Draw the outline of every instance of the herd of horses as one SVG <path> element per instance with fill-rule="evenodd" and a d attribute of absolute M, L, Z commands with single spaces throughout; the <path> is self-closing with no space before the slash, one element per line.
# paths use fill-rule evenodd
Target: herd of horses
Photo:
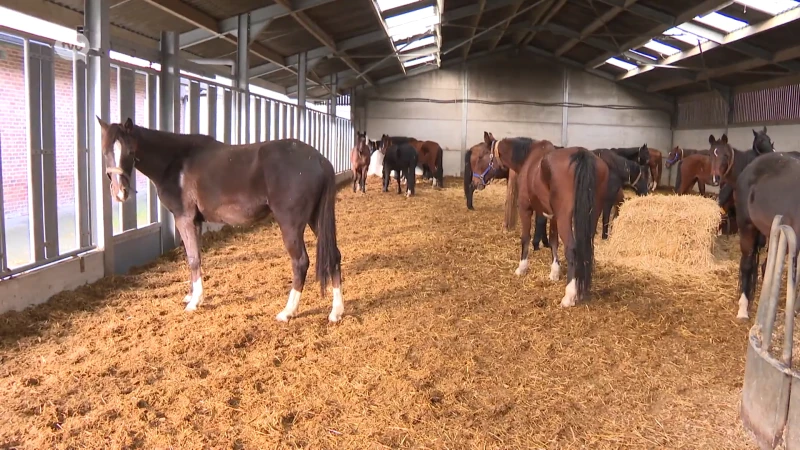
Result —
<path fill-rule="evenodd" d="M 329 321 L 338 322 L 343 314 L 341 255 L 337 243 L 335 208 L 337 188 L 334 167 L 318 150 L 295 138 L 238 145 L 224 144 L 207 135 L 170 133 L 134 125 L 132 120 L 109 124 L 97 118 L 102 134 L 102 150 L 112 198 L 121 203 L 129 200 L 134 167 L 154 183 L 161 203 L 174 215 L 176 227 L 183 241 L 190 272 L 190 292 L 184 299 L 186 311 L 194 311 L 203 301 L 200 242 L 202 222 L 248 225 L 272 215 L 277 223 L 292 264 L 292 285 L 285 308 L 275 318 L 286 322 L 297 314 L 310 262 L 303 237 L 307 225 L 317 237 L 316 274 L 324 297 L 329 283 L 334 291 Z M 661 152 L 647 147 L 591 150 L 580 147 L 557 148 L 551 141 L 526 138 L 497 138 L 485 131 L 483 141 L 469 149 L 465 161 L 465 191 L 468 208 L 473 209 L 472 194 L 498 178 L 508 178 L 521 222 L 520 261 L 515 273 L 522 276 L 527 271 L 532 225 L 534 229 L 534 250 L 542 242 L 552 253 L 550 279 L 560 279 L 559 240 L 564 244 L 567 267 L 566 287 L 561 307 L 573 306 L 590 292 L 594 263 L 594 237 L 601 212 L 603 216 L 603 238 L 607 237 L 610 210 L 622 201 L 622 186 L 631 186 L 639 196 L 657 188 L 661 172 Z M 794 195 L 800 183 L 800 152 L 776 153 L 765 129 L 756 133 L 752 148 L 743 152 L 732 147 L 724 134 L 720 139 L 709 136 L 710 148 L 704 153 L 675 148 L 667 157 L 667 167 L 680 161 L 682 167 L 693 157 L 706 158 L 702 180 L 721 186 L 720 203 L 733 204 L 741 245 L 739 318 L 747 318 L 748 303 L 754 293 L 759 250 L 764 247 L 774 216 L 780 214 L 800 234 L 800 208 Z M 376 142 L 359 132 L 351 156 L 353 191 L 366 192 L 367 170 L 374 151 L 383 153 L 383 192 L 388 192 L 391 171 L 395 172 L 399 194 L 401 177 L 406 179 L 407 196 L 414 195 L 416 168 L 423 168 L 423 178 L 432 178 L 433 186 L 443 186 L 442 149 L 436 142 L 384 135 Z M 793 254 L 793 269 L 798 262 Z"/>

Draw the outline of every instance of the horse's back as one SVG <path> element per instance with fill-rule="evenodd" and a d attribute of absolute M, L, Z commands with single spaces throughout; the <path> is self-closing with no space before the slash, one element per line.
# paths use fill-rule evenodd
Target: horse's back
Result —
<path fill-rule="evenodd" d="M 800 192 L 800 160 L 798 156 L 786 155 L 777 152 L 762 155 L 746 166 L 737 179 L 735 192 L 737 216 L 742 222 L 749 219 L 763 234 L 768 235 L 771 227 L 772 220 L 775 215 L 784 215 L 784 221 L 800 232 L 800 201 L 796 195 L 786 194 Z M 739 223 L 740 228 L 745 223 Z"/>

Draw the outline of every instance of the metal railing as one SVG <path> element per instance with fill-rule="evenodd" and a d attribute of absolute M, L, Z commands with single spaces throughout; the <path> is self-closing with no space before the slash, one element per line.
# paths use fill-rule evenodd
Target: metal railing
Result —
<path fill-rule="evenodd" d="M 63 51 L 54 49 L 53 42 L 21 33 L 17 43 L 22 45 L 23 55 L 20 71 L 24 73 L 26 110 L 25 123 L 28 151 L 23 154 L 5 155 L 10 158 L 27 158 L 28 217 L 16 218 L 14 227 L 9 223 L 4 201 L 3 174 L 20 168 L 3 165 L 3 129 L 0 121 L 0 280 L 11 276 L 92 250 L 92 221 L 90 177 L 103 174 L 89 174 L 88 121 L 97 119 L 87 116 L 87 64 L 75 53 L 70 61 L 60 61 L 60 73 L 54 68 Z M 250 113 L 238 110 L 237 99 L 242 93 L 231 86 L 181 72 L 181 109 L 176 126 L 180 132 L 207 134 L 225 143 L 249 143 L 288 138 L 297 138 L 313 146 L 331 161 L 337 173 L 349 169 L 349 151 L 354 144 L 355 133 L 350 120 L 251 93 L 246 98 Z M 123 121 L 130 117 L 139 125 L 156 129 L 159 123 L 159 70 L 114 60 L 111 63 L 112 121 Z M 135 196 L 125 203 L 112 202 L 114 234 L 118 236 L 134 230 L 161 226 L 157 194 L 153 183 L 142 181 L 142 175 L 134 172 L 131 184 L 137 187 Z M 60 128 L 56 131 L 57 110 L 64 101 L 63 64 L 71 66 L 71 142 L 65 145 Z M 59 200 L 56 147 L 71 151 L 72 205 Z M 28 245 L 14 240 L 19 236 L 29 236 Z M 58 227 L 67 225 L 75 232 L 66 233 Z M 56 95 L 56 83 L 62 91 Z"/>

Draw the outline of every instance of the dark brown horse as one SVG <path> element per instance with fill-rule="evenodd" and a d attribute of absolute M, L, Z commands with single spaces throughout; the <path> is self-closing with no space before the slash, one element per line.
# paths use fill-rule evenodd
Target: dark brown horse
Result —
<path fill-rule="evenodd" d="M 371 158 L 373 151 L 367 143 L 367 133 L 357 132 L 357 141 L 355 147 L 352 148 L 350 155 L 351 169 L 353 173 L 353 193 L 357 192 L 357 185 L 362 193 L 366 193 L 366 182 Z"/>
<path fill-rule="evenodd" d="M 710 156 L 698 153 L 686 156 L 678 161 L 676 181 L 674 191 L 679 195 L 683 195 L 688 194 L 697 182 L 700 195 L 705 196 L 706 194 L 705 186 L 714 184 L 712 181 L 711 164 L 711 160 Z"/>
<path fill-rule="evenodd" d="M 634 161 L 625 158 L 610 149 L 599 149 L 591 151 L 605 162 L 609 170 L 609 175 L 607 184 L 608 190 L 605 194 L 603 209 L 601 239 L 607 239 L 611 217 L 611 210 L 616 207 L 618 209 L 624 199 L 623 186 L 629 186 L 633 188 L 637 195 L 642 196 L 647 195 L 650 184 L 648 180 L 649 174 L 649 167 L 641 166 Z"/>
<path fill-rule="evenodd" d="M 518 211 L 521 222 L 521 259 L 515 273 L 521 276 L 527 272 L 532 220 L 533 215 L 543 215 L 551 220 L 549 241 L 553 259 L 550 276 L 551 280 L 558 280 L 560 273 L 558 257 L 558 239 L 563 240 L 568 267 L 565 294 L 560 303 L 561 307 L 570 307 L 583 298 L 590 288 L 594 267 L 594 237 L 605 197 L 609 175 L 608 166 L 598 157 L 585 148 L 578 147 L 558 149 L 548 140 L 533 141 L 527 151 L 512 138 L 497 140 L 489 133 L 485 132 L 484 139 L 488 143 L 495 160 L 503 166 L 512 168 L 522 162 L 518 175 L 519 192 Z"/>
<path fill-rule="evenodd" d="M 433 178 L 432 185 L 435 187 L 443 187 L 443 151 L 440 145 L 433 141 L 423 141 L 410 137 L 393 136 L 383 135 L 389 139 L 389 145 L 404 143 L 410 144 L 417 152 L 417 166 L 423 170 L 423 180 Z"/>
<path fill-rule="evenodd" d="M 488 183 L 485 178 L 485 174 L 480 174 L 480 179 L 478 185 L 473 182 L 473 175 L 474 177 L 472 159 L 476 159 L 480 157 L 478 152 L 473 153 L 473 149 L 478 146 L 474 146 L 466 152 L 464 160 L 464 170 L 463 174 L 464 182 L 464 191 L 468 210 L 474 210 L 473 201 L 473 197 L 475 190 L 482 190 Z M 509 179 L 509 170 L 507 169 L 497 171 L 494 175 L 492 179 Z"/>
<path fill-rule="evenodd" d="M 379 148 L 384 157 L 383 164 L 383 192 L 388 192 L 391 171 L 395 171 L 397 183 L 397 193 L 400 194 L 401 190 L 400 179 L 404 176 L 406 180 L 406 197 L 414 196 L 416 177 L 415 170 L 417 166 L 417 153 L 414 147 L 406 140 L 393 140 L 390 136 L 383 134 Z"/>
<path fill-rule="evenodd" d="M 650 156 L 651 154 L 646 143 L 640 147 L 618 148 L 614 148 L 608 149 L 617 153 L 624 158 L 634 161 L 638 164 L 646 167 L 650 166 Z"/>
<path fill-rule="evenodd" d="M 310 261 L 303 240 L 307 224 L 317 236 L 316 274 L 324 297 L 328 280 L 333 282 L 333 301 L 329 319 L 333 323 L 341 319 L 344 308 L 341 290 L 341 256 L 337 244 L 335 216 L 336 185 L 333 165 L 314 148 L 296 139 L 287 139 L 243 145 L 226 145 L 206 135 L 187 135 L 153 130 L 135 125 L 129 117 L 124 124 L 108 124 L 98 118 L 102 131 L 102 146 L 113 197 L 121 202 L 126 201 L 131 191 L 130 180 L 134 166 L 155 184 L 160 201 L 174 216 L 176 225 L 184 244 L 191 275 L 191 293 L 185 297 L 186 311 L 194 311 L 203 299 L 203 286 L 201 270 L 201 226 L 204 221 L 236 225 L 248 225 L 265 218 L 272 213 L 281 230 L 285 248 L 291 257 L 293 273 L 292 286 L 285 309 L 276 316 L 277 320 L 286 322 L 297 313 Z"/>
<path fill-rule="evenodd" d="M 740 260 L 739 295 L 737 318 L 745 320 L 749 318 L 749 303 L 755 294 L 759 253 L 765 244 L 770 232 L 774 214 L 784 214 L 784 220 L 791 220 L 797 208 L 793 202 L 794 196 L 786 193 L 794 192 L 791 178 L 796 176 L 795 170 L 797 158 L 786 155 L 770 156 L 766 163 L 752 165 L 765 156 L 774 154 L 774 147 L 765 127 L 760 131 L 753 130 L 754 140 L 752 148 L 746 151 L 735 150 L 729 143 L 725 133 L 718 141 L 713 135 L 709 135 L 712 181 L 717 183 L 722 182 L 734 186 L 733 192 L 741 254 Z M 791 164 L 791 169 L 779 169 L 779 164 Z M 782 198 L 790 199 L 788 203 L 780 200 Z M 744 173 L 740 184 L 739 178 Z"/>

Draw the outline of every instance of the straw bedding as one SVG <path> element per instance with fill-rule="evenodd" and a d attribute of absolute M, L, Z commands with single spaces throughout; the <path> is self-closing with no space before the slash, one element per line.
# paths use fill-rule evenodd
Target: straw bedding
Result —
<path fill-rule="evenodd" d="M 558 307 L 565 283 L 548 281 L 550 251 L 533 252 L 528 276 L 513 276 L 518 257 L 518 236 L 501 232 L 504 186 L 493 186 L 475 195 L 476 211 L 466 211 L 459 179 L 447 179 L 444 191 L 419 182 L 416 198 L 381 193 L 372 177 L 366 197 L 342 190 L 336 207 L 343 262 L 346 317 L 336 326 L 326 324 L 331 298 L 321 298 L 311 279 L 301 302 L 301 316 L 284 325 L 272 319 L 284 306 L 290 284 L 290 264 L 275 225 L 266 224 L 204 238 L 205 302 L 195 314 L 184 314 L 181 301 L 189 286 L 183 253 L 176 251 L 138 271 L 58 295 L 47 304 L 0 317 L 0 448 L 309 448 L 314 449 L 443 448 L 754 448 L 740 426 L 737 412 L 743 372 L 747 326 L 735 322 L 735 270 L 727 270 L 702 282 L 667 282 L 643 273 L 613 269 L 598 263 L 592 299 L 566 311 Z M 306 238 L 313 267 L 315 241 L 309 231 Z"/>

